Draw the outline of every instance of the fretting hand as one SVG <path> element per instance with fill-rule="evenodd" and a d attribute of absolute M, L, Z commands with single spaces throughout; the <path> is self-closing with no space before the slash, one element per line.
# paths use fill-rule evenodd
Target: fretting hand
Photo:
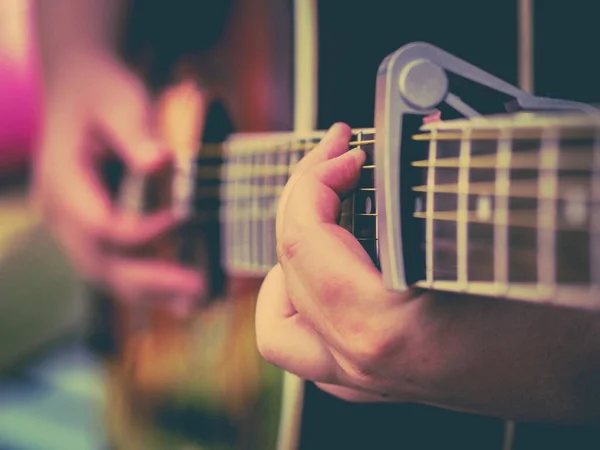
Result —
<path fill-rule="evenodd" d="M 395 401 L 424 403 L 459 410 L 525 420 L 579 421 L 598 420 L 600 416 L 600 392 L 596 381 L 600 375 L 600 317 L 596 314 L 495 299 L 433 293 L 411 290 L 404 293 L 391 293 L 384 288 L 381 276 L 357 240 L 337 223 L 341 198 L 349 193 L 357 181 L 365 157 L 360 149 L 347 152 L 351 131 L 346 125 L 334 125 L 320 145 L 299 163 L 283 192 L 277 216 L 277 244 L 279 264 L 270 272 L 261 289 L 257 309 L 257 338 L 259 349 L 267 360 L 303 378 L 317 382 L 321 388 L 339 397 L 355 401 Z"/>

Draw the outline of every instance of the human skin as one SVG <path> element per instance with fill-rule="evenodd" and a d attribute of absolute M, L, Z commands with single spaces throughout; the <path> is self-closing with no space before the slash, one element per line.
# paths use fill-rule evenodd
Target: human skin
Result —
<path fill-rule="evenodd" d="M 277 215 L 277 244 L 279 264 L 271 271 L 262 286 L 257 305 L 257 341 L 260 352 L 270 362 L 317 384 L 323 389 L 346 400 L 367 402 L 378 401 L 415 402 L 457 410 L 519 420 L 571 423 L 597 423 L 600 416 L 600 392 L 597 381 L 600 376 L 600 316 L 594 312 L 495 299 L 411 290 L 404 293 L 390 292 L 384 288 L 381 275 L 356 239 L 336 223 L 341 199 L 352 190 L 365 157 L 361 149 L 347 152 L 351 131 L 346 125 L 336 124 L 317 148 L 299 163 L 283 192 Z"/>
<path fill-rule="evenodd" d="M 169 231 L 178 221 L 173 212 L 165 211 L 143 216 L 135 212 L 125 210 L 115 203 L 101 182 L 100 163 L 109 156 L 115 156 L 122 160 L 131 175 L 141 177 L 167 163 L 173 155 L 156 132 L 155 107 L 151 102 L 143 84 L 118 58 L 116 50 L 117 35 L 126 2 L 117 0 L 46 0 L 39 2 L 38 21 L 44 71 L 45 104 L 41 137 L 34 159 L 32 198 L 63 246 L 78 273 L 86 280 L 114 293 L 115 297 L 126 302 L 134 302 L 149 296 L 174 301 L 173 309 L 184 314 L 206 289 L 203 274 L 166 261 L 148 257 L 133 257 L 134 251 Z"/>

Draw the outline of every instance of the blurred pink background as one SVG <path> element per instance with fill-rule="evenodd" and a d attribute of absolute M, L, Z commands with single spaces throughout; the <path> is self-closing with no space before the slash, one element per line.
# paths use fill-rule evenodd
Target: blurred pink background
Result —
<path fill-rule="evenodd" d="M 9 176 L 26 168 L 39 129 L 41 98 L 41 80 L 38 69 L 38 53 L 35 44 L 35 31 L 33 25 L 35 0 L 21 0 L 15 1 L 0 2 L 0 177 Z"/>

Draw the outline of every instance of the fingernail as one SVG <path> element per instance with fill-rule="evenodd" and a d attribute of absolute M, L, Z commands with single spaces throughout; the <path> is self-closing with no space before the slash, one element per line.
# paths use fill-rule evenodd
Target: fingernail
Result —
<path fill-rule="evenodd" d="M 333 124 L 328 130 L 323 139 L 324 140 L 329 140 L 337 138 L 342 132 L 345 127 L 345 124 L 344 124 L 340 122 Z"/>
<path fill-rule="evenodd" d="M 329 132 L 334 135 L 338 135 L 341 134 L 344 129 L 347 128 L 347 125 L 342 122 L 336 122 L 338 123 L 334 123 L 330 128 Z"/>

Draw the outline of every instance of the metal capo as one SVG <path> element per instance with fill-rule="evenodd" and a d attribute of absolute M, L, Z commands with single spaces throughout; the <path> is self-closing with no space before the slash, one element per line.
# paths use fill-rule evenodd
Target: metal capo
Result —
<path fill-rule="evenodd" d="M 514 98 L 516 104 L 522 110 L 568 110 L 597 115 L 599 110 L 587 104 L 556 99 L 537 97 L 521 90 L 466 62 L 430 44 L 418 42 L 406 45 L 386 57 L 379 66 L 376 84 L 375 117 L 376 138 L 375 149 L 375 180 L 378 221 L 379 257 L 385 287 L 391 290 L 404 291 L 408 286 L 402 240 L 402 220 L 400 200 L 401 172 L 400 167 L 403 117 L 408 114 L 425 116 L 435 112 L 436 107 L 444 103 L 467 118 L 481 116 L 478 112 L 449 90 L 447 73 L 449 72 Z"/>

